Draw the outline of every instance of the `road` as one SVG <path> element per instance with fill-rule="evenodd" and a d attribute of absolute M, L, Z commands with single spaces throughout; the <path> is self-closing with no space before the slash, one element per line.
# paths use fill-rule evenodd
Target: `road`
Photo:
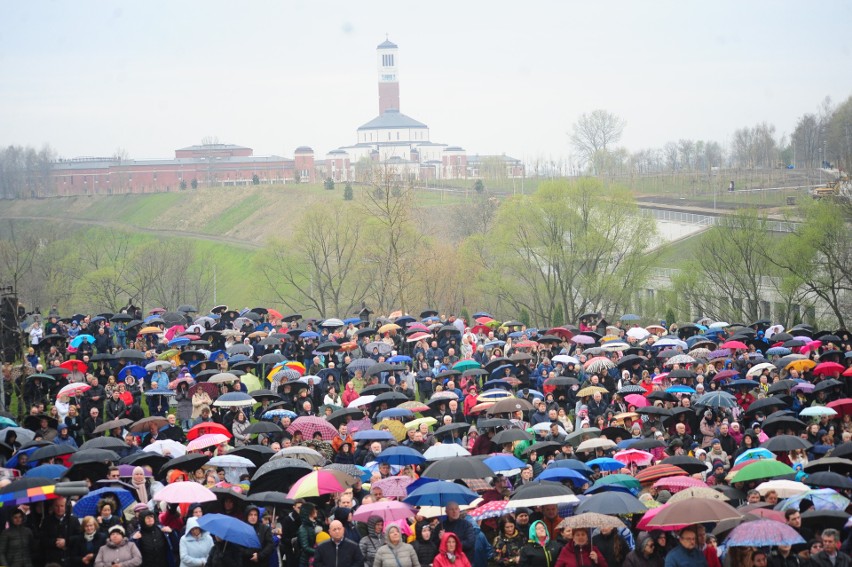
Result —
<path fill-rule="evenodd" d="M 215 242 L 252 250 L 259 250 L 264 246 L 256 242 L 230 237 L 195 232 L 149 228 L 129 225 L 134 230 L 141 233 L 164 237 L 176 237 Z M 57 223 L 68 222 L 78 224 L 123 230 L 128 229 L 128 224 L 124 222 L 61 217 L 37 216 L 9 216 L 0 213 L 0 219 L 35 221 L 40 221 Z"/>

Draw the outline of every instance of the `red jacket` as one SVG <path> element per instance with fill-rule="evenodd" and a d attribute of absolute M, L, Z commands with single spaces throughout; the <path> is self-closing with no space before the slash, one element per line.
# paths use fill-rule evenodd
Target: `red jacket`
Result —
<path fill-rule="evenodd" d="M 451 532 L 445 531 L 442 535 L 439 547 L 439 554 L 433 559 L 432 567 L 471 567 L 470 563 L 462 549 L 462 545 L 457 535 Z M 450 538 L 454 539 L 456 544 L 455 551 L 455 559 L 453 563 L 447 558 L 447 542 Z"/>
<path fill-rule="evenodd" d="M 556 562 L 555 567 L 592 567 L 608 567 L 605 558 L 598 548 L 595 547 L 590 543 L 582 547 L 575 547 L 574 542 L 570 540 L 562 549 Z M 593 563 L 590 558 L 591 550 L 597 554 L 597 563 Z"/>

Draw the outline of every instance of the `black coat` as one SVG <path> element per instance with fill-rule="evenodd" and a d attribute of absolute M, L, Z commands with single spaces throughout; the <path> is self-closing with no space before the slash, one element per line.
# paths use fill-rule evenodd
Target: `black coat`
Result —
<path fill-rule="evenodd" d="M 154 525 L 151 529 L 143 525 L 140 530 L 141 537 L 137 538 L 135 536 L 130 540 L 135 543 L 141 554 L 143 560 L 142 567 L 163 567 L 167 564 L 170 548 L 168 540 L 166 536 L 158 526 Z"/>
<path fill-rule="evenodd" d="M 71 538 L 69 546 L 70 567 L 84 567 L 84 563 L 82 562 L 82 558 L 91 552 L 96 558 L 101 547 L 107 543 L 107 535 L 101 531 L 96 531 L 92 540 L 87 542 L 82 533 Z M 90 567 L 94 565 L 94 561 L 89 564 Z"/>
<path fill-rule="evenodd" d="M 314 558 L 314 567 L 361 567 L 364 563 L 364 559 L 358 544 L 349 539 L 345 538 L 338 544 L 330 539 L 317 546 Z"/>
<path fill-rule="evenodd" d="M 561 550 L 560 544 L 552 540 L 548 540 L 544 547 L 535 542 L 528 542 L 521 548 L 519 565 L 525 567 L 554 567 Z"/>

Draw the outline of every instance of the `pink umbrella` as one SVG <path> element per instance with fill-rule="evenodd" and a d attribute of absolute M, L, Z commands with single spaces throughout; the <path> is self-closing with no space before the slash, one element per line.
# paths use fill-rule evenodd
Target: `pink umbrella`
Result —
<path fill-rule="evenodd" d="M 586 345 L 593 344 L 596 342 L 594 338 L 590 336 L 586 335 L 577 335 L 569 339 L 576 344 L 582 344 Z"/>
<path fill-rule="evenodd" d="M 724 349 L 739 350 L 746 350 L 748 349 L 747 345 L 739 341 L 731 340 L 733 341 L 728 341 L 722 344 L 720 348 Z"/>
<path fill-rule="evenodd" d="M 466 513 L 477 521 L 492 518 L 497 518 L 505 514 L 514 512 L 515 508 L 511 506 L 509 501 L 505 500 L 495 500 L 486 503 Z"/>
<path fill-rule="evenodd" d="M 171 327 L 165 331 L 164 335 L 167 341 L 171 341 L 174 337 L 184 332 L 186 328 L 182 325 L 176 325 Z"/>
<path fill-rule="evenodd" d="M 667 508 L 669 505 L 668 503 L 655 508 L 652 508 L 645 512 L 643 516 L 637 524 L 637 529 L 644 530 L 647 528 L 647 524 L 661 511 Z M 689 524 L 682 524 L 684 525 L 658 528 L 654 528 L 664 531 L 675 531 L 685 527 Z"/>
<path fill-rule="evenodd" d="M 652 454 L 644 451 L 632 449 L 621 451 L 612 456 L 613 458 L 627 465 L 633 464 L 639 466 L 645 466 L 650 464 L 654 457 Z"/>
<path fill-rule="evenodd" d="M 702 481 L 692 477 L 686 476 L 676 476 L 663 478 L 655 482 L 653 486 L 659 489 L 666 489 L 673 493 L 692 487 L 706 487 L 707 485 Z"/>
<path fill-rule="evenodd" d="M 640 394 L 629 394 L 624 398 L 627 403 L 636 407 L 646 407 L 650 405 L 648 400 L 644 396 Z"/>
<path fill-rule="evenodd" d="M 213 434 L 208 434 L 202 435 L 191 441 L 187 445 L 187 449 L 191 451 L 203 450 L 203 449 L 225 443 L 230 439 L 224 434 L 215 433 Z"/>
<path fill-rule="evenodd" d="M 65 386 L 61 389 L 57 395 L 57 399 L 63 396 L 74 397 L 78 396 L 92 387 L 85 383 L 72 383 Z"/>
<path fill-rule="evenodd" d="M 408 496 L 406 489 L 407 486 L 412 483 L 414 479 L 408 476 L 396 476 L 383 479 L 371 484 L 371 488 L 380 488 L 384 497 L 404 498 Z"/>
<path fill-rule="evenodd" d="M 799 351 L 801 354 L 805 354 L 811 351 L 815 351 L 822 347 L 822 342 L 818 340 L 814 340 L 809 342 L 800 348 Z"/>
<path fill-rule="evenodd" d="M 411 518 L 416 514 L 410 505 L 396 501 L 381 501 L 359 507 L 352 517 L 356 521 L 366 522 L 370 516 L 377 515 L 381 517 L 386 525 L 391 522 Z"/>
<path fill-rule="evenodd" d="M 202 502 L 216 501 L 216 496 L 212 491 L 200 484 L 195 482 L 175 482 L 166 486 L 155 494 L 154 500 L 171 504 Z"/>
<path fill-rule="evenodd" d="M 315 432 L 319 432 L 324 441 L 330 441 L 334 439 L 337 434 L 337 429 L 330 423 L 326 420 L 322 418 L 310 416 L 302 416 L 293 421 L 286 431 L 292 434 L 299 430 L 306 439 L 312 439 Z"/>

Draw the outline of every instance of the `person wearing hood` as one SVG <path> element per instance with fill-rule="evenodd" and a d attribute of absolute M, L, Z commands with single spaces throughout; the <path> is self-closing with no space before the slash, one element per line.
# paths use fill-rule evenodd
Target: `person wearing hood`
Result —
<path fill-rule="evenodd" d="M 655 553 L 655 541 L 648 532 L 641 532 L 638 536 L 636 548 L 627 555 L 623 567 L 663 567 L 664 563 L 662 557 Z"/>
<path fill-rule="evenodd" d="M 309 502 L 305 502 L 301 505 L 300 514 L 301 523 L 298 529 L 298 533 L 299 563 L 300 567 L 307 567 L 311 562 L 311 558 L 315 556 L 316 537 L 318 532 L 317 517 L 318 513 L 315 505 Z"/>
<path fill-rule="evenodd" d="M 458 536 L 451 532 L 444 532 L 441 537 L 438 555 L 433 560 L 432 567 L 471 567 L 471 563 L 461 548 L 461 544 Z"/>
<path fill-rule="evenodd" d="M 246 567 L 262 566 L 268 564 L 269 558 L 272 554 L 275 548 L 271 530 L 269 526 L 265 525 L 261 520 L 259 508 L 253 505 L 249 505 L 245 510 L 246 523 L 252 526 L 256 532 L 261 545 L 260 549 L 246 549 L 243 553 L 243 565 Z"/>
<path fill-rule="evenodd" d="M 352 521 L 352 512 L 351 508 L 345 507 L 340 507 L 335 509 L 333 516 L 333 519 L 341 522 L 344 528 L 344 537 L 351 540 L 356 543 L 360 543 L 361 535 L 355 527 Z"/>
<path fill-rule="evenodd" d="M 561 549 L 557 542 L 551 540 L 546 526 L 541 520 L 537 520 L 530 525 L 528 536 L 528 540 L 521 549 L 519 558 L 518 565 L 525 567 L 551 567 L 555 566 Z"/>
<path fill-rule="evenodd" d="M 572 540 L 567 543 L 561 550 L 556 563 L 556 567 L 579 567 L 583 566 L 608 567 L 606 559 L 601 551 L 591 543 L 589 531 L 587 528 L 574 528 L 572 532 Z"/>
<path fill-rule="evenodd" d="M 329 539 L 318 545 L 314 559 L 314 567 L 360 567 L 365 562 L 359 546 L 345 535 L 344 524 L 338 520 L 332 520 L 329 525 Z"/>
<path fill-rule="evenodd" d="M 121 567 L 140 567 L 143 563 L 142 555 L 139 549 L 125 538 L 125 532 L 123 526 L 113 526 L 109 531 L 107 542 L 99 550 L 94 563 L 94 567 L 112 567 L 115 565 L 121 565 Z"/>
<path fill-rule="evenodd" d="M 170 544 L 164 531 L 172 532 L 170 528 L 161 528 L 156 525 L 156 518 L 153 512 L 149 510 L 145 510 L 139 513 L 139 520 L 140 524 L 139 529 L 132 537 L 142 556 L 142 567 L 162 567 L 167 564 L 168 557 L 170 550 Z"/>
<path fill-rule="evenodd" d="M 180 552 L 180 567 L 203 567 L 207 561 L 214 544 L 213 540 L 210 534 L 202 530 L 198 525 L 198 518 L 192 516 L 187 519 L 186 526 L 186 533 L 180 540 L 179 546 Z"/>
<path fill-rule="evenodd" d="M 412 545 L 420 563 L 421 567 L 430 567 L 439 550 L 437 539 L 437 530 L 427 521 L 421 521 L 416 523 L 415 528 L 415 539 Z"/>
<path fill-rule="evenodd" d="M 421 567 L 416 553 L 411 545 L 403 541 L 400 528 L 394 524 L 388 526 L 385 532 L 386 544 L 379 548 L 376 552 L 372 567 Z"/>
<path fill-rule="evenodd" d="M 368 518 L 366 535 L 359 540 L 359 547 L 364 559 L 364 567 L 373 567 L 376 554 L 379 548 L 385 545 L 384 529 L 384 522 L 380 515 L 373 515 Z"/>

